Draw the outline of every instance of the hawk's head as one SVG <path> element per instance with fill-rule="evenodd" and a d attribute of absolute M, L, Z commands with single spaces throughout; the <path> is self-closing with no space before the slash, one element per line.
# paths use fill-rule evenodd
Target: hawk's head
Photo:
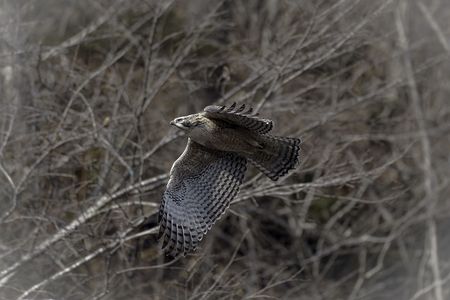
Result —
<path fill-rule="evenodd" d="M 194 128 L 198 128 L 205 125 L 206 121 L 207 121 L 205 117 L 200 114 L 192 114 L 194 115 L 190 115 L 176 118 L 169 123 L 185 131 L 190 131 L 194 129 Z"/>

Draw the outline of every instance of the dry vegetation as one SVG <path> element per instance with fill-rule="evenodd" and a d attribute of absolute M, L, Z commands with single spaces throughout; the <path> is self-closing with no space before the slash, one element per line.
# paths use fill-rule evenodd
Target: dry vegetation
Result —
<path fill-rule="evenodd" d="M 136 1 L 106 0 L 82 1 L 2 1 L 0 8 L 0 299 L 412 299 L 450 299 L 449 179 L 450 175 L 450 6 L 447 0 L 421 1 L 407 0 L 338 0 Z M 229 211 L 213 229 L 196 254 L 174 260 L 163 255 L 156 239 L 156 213 L 171 164 L 183 150 L 186 140 L 167 123 L 176 116 L 199 111 L 207 104 L 235 102 L 250 104 L 276 122 L 275 133 L 303 138 L 302 161 L 296 172 L 275 184 L 251 168 L 240 192 Z M 220 76 L 224 65 L 229 66 L 231 76 Z"/>

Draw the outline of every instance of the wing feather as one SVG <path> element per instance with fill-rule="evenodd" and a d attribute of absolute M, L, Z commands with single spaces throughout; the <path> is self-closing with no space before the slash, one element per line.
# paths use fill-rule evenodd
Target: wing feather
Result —
<path fill-rule="evenodd" d="M 252 114 L 253 110 L 250 106 L 247 110 L 245 104 L 242 104 L 240 107 L 236 108 L 236 103 L 233 103 L 230 107 L 213 105 L 205 107 L 204 111 L 207 118 L 217 119 L 239 126 L 246 128 L 254 132 L 262 134 L 268 133 L 273 127 L 273 122 L 268 119 L 259 118 L 256 114 Z"/>
<path fill-rule="evenodd" d="M 168 254 L 175 256 L 188 253 L 194 251 L 200 241 L 210 228 L 222 215 L 229 206 L 231 201 L 236 195 L 242 182 L 246 168 L 246 159 L 236 154 L 209 149 L 194 142 L 189 139 L 186 149 L 173 165 L 168 183 L 160 207 L 160 235 L 163 239 L 163 247 Z"/>

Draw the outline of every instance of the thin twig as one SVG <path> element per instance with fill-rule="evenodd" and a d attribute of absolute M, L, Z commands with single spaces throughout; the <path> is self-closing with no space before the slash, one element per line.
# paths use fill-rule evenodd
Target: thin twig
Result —
<path fill-rule="evenodd" d="M 426 122 L 423 110 L 421 106 L 422 102 L 421 97 L 419 93 L 414 75 L 413 67 L 409 51 L 409 44 L 407 34 L 404 26 L 407 1 L 402 1 L 397 8 L 396 21 L 396 25 L 399 38 L 400 46 L 404 51 L 404 56 L 403 63 L 408 82 L 409 92 L 416 120 L 420 133 L 420 139 L 423 159 L 422 164 L 424 175 L 425 201 L 427 202 L 426 206 L 428 218 L 427 223 L 429 235 L 430 263 L 433 275 L 433 279 L 436 284 L 434 290 L 436 300 L 444 300 L 441 282 L 442 282 L 439 265 L 440 265 L 438 251 L 436 225 L 434 218 L 434 209 L 437 201 L 433 185 L 433 180 L 435 176 L 432 167 L 432 160 L 431 147 L 428 135 Z"/>

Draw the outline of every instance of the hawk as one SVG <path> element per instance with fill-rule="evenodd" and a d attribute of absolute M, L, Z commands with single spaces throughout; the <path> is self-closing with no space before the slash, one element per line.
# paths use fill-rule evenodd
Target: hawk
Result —
<path fill-rule="evenodd" d="M 229 107 L 223 106 L 207 106 L 203 112 L 177 118 L 169 123 L 184 131 L 188 137 L 187 145 L 184 151 L 172 166 L 168 183 L 162 199 L 159 211 L 159 239 L 163 237 L 163 247 L 166 253 L 173 256 L 184 255 L 195 250 L 201 240 L 215 222 L 220 218 L 236 195 L 243 180 L 248 161 L 274 182 L 296 167 L 299 159 L 300 140 L 295 138 L 272 136 L 267 133 L 273 128 L 273 122 L 267 119 L 263 119 L 252 113 L 252 108 L 246 109 L 245 104 L 237 108 L 235 103 Z"/>

